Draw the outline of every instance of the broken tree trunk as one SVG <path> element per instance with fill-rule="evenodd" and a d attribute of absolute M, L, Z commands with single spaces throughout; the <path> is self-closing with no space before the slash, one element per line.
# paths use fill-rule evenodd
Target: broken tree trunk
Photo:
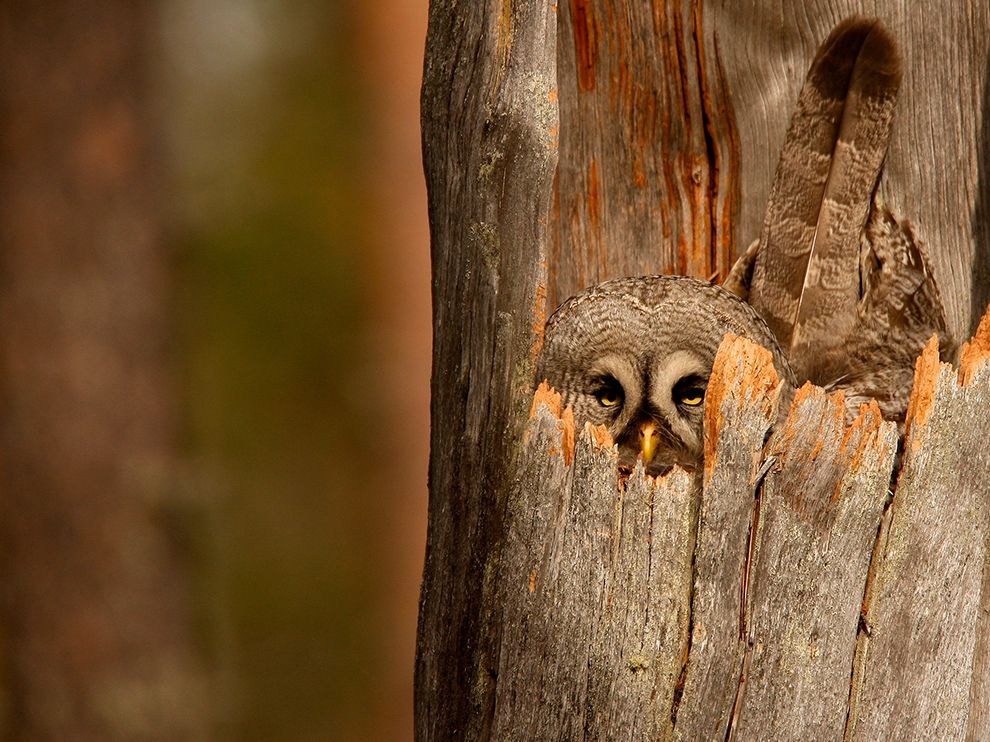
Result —
<path fill-rule="evenodd" d="M 770 2 L 653 4 L 572 0 L 555 4 L 481 1 L 431 4 L 423 93 L 423 132 L 433 251 L 434 348 L 429 527 L 417 651 L 416 730 L 418 739 L 630 739 L 652 737 L 979 739 L 990 734 L 986 571 L 989 373 L 983 363 L 990 330 L 962 357 L 960 379 L 929 350 L 920 367 L 895 498 L 889 496 L 897 433 L 870 407 L 847 429 L 837 401 L 810 387 L 798 394 L 785 424 L 763 445 L 773 415 L 773 378 L 759 352 L 740 343 L 724 350 L 707 401 L 707 467 L 700 490 L 683 472 L 655 482 L 635 474 L 620 488 L 609 443 L 538 404 L 531 422 L 532 370 L 547 309 L 587 285 L 620 275 L 665 272 L 723 275 L 734 256 L 757 235 L 779 149 L 805 69 L 833 23 L 859 8 L 846 1 L 790 17 Z M 966 337 L 987 300 L 990 230 L 980 165 L 990 11 L 953 1 L 936 15 L 889 1 L 872 7 L 903 45 L 906 70 L 883 190 L 928 244 L 956 337 Z"/>
<path fill-rule="evenodd" d="M 773 419 L 776 378 L 769 353 L 743 340 L 726 339 L 717 359 L 706 401 L 707 461 L 701 488 L 680 470 L 656 481 L 636 471 L 622 486 L 617 482 L 614 447 L 592 428 L 578 432 L 551 392 L 539 391 L 525 438 L 519 478 L 508 505 L 505 542 L 498 576 L 501 631 L 492 730 L 493 739 L 794 739 L 984 739 L 989 732 L 987 687 L 985 587 L 990 457 L 983 442 L 990 431 L 990 355 L 973 353 L 959 372 L 939 362 L 934 344 L 919 361 L 905 450 L 893 498 L 887 494 L 897 445 L 897 431 L 872 404 L 847 428 L 842 400 L 809 385 L 798 392 L 785 422 L 764 450 L 763 439 Z M 990 341 L 990 320 L 980 341 Z"/>

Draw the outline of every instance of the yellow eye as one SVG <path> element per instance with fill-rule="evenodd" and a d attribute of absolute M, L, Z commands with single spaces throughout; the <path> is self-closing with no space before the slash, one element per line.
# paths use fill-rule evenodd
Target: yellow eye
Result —
<path fill-rule="evenodd" d="M 620 406 L 623 401 L 623 390 L 621 385 L 617 380 L 610 376 L 604 376 L 597 379 L 592 392 L 600 405 L 606 408 L 614 408 Z"/>
<path fill-rule="evenodd" d="M 614 389 L 603 389 L 596 394 L 596 398 L 601 405 L 605 407 L 613 407 L 619 404 L 622 398 L 620 393 Z"/>
<path fill-rule="evenodd" d="M 693 407 L 701 405 L 704 399 L 705 387 L 696 380 L 691 380 L 686 383 L 682 382 L 674 387 L 672 395 L 676 404 Z"/>

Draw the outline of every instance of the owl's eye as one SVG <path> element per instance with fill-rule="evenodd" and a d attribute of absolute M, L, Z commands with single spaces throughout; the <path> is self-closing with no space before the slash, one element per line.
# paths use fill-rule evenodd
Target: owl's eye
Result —
<path fill-rule="evenodd" d="M 623 393 L 621 385 L 614 379 L 607 378 L 600 381 L 600 386 L 595 390 L 594 395 L 599 403 L 604 407 L 609 408 L 614 408 L 620 406 L 623 401 Z"/>
<path fill-rule="evenodd" d="M 690 376 L 678 382 L 674 387 L 672 391 L 672 397 L 674 402 L 678 405 L 693 407 L 701 405 L 703 401 L 705 392 L 705 387 L 704 380 L 694 376 Z"/>
<path fill-rule="evenodd" d="M 597 394 L 597 398 L 600 404 L 606 407 L 613 407 L 618 405 L 621 401 L 621 396 L 613 390 L 603 390 Z"/>

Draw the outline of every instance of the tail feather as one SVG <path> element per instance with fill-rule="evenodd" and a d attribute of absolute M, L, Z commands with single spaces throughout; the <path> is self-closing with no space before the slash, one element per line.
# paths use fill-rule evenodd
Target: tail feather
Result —
<path fill-rule="evenodd" d="M 749 301 L 766 320 L 789 355 L 797 375 L 804 376 L 821 353 L 843 344 L 856 322 L 856 306 L 860 297 L 859 258 L 861 236 L 885 156 L 901 73 L 900 57 L 893 39 L 876 20 L 853 17 L 839 24 L 822 45 L 810 69 L 787 134 L 770 197 L 752 275 Z"/>

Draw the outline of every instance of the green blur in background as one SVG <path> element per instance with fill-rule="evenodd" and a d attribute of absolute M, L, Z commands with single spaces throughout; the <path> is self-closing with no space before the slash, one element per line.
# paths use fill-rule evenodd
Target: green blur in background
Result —
<path fill-rule="evenodd" d="M 397 463 L 383 444 L 382 428 L 390 424 L 375 386 L 381 377 L 375 344 L 377 264 L 368 226 L 376 220 L 375 188 L 364 176 L 375 115 L 355 63 L 366 53 L 357 43 L 360 7 L 356 0 L 318 3 L 247 0 L 182 0 L 168 3 L 162 13 L 164 118 L 171 183 L 169 220 L 176 257 L 180 388 L 185 452 L 189 459 L 192 514 L 185 520 L 200 631 L 209 666 L 221 739 L 256 740 L 381 739 L 411 736 L 411 655 L 396 657 L 384 636 L 393 607 L 383 574 L 390 568 L 389 537 L 380 520 L 392 505 L 368 473 Z M 402 643 L 412 646 L 412 625 Z"/>

